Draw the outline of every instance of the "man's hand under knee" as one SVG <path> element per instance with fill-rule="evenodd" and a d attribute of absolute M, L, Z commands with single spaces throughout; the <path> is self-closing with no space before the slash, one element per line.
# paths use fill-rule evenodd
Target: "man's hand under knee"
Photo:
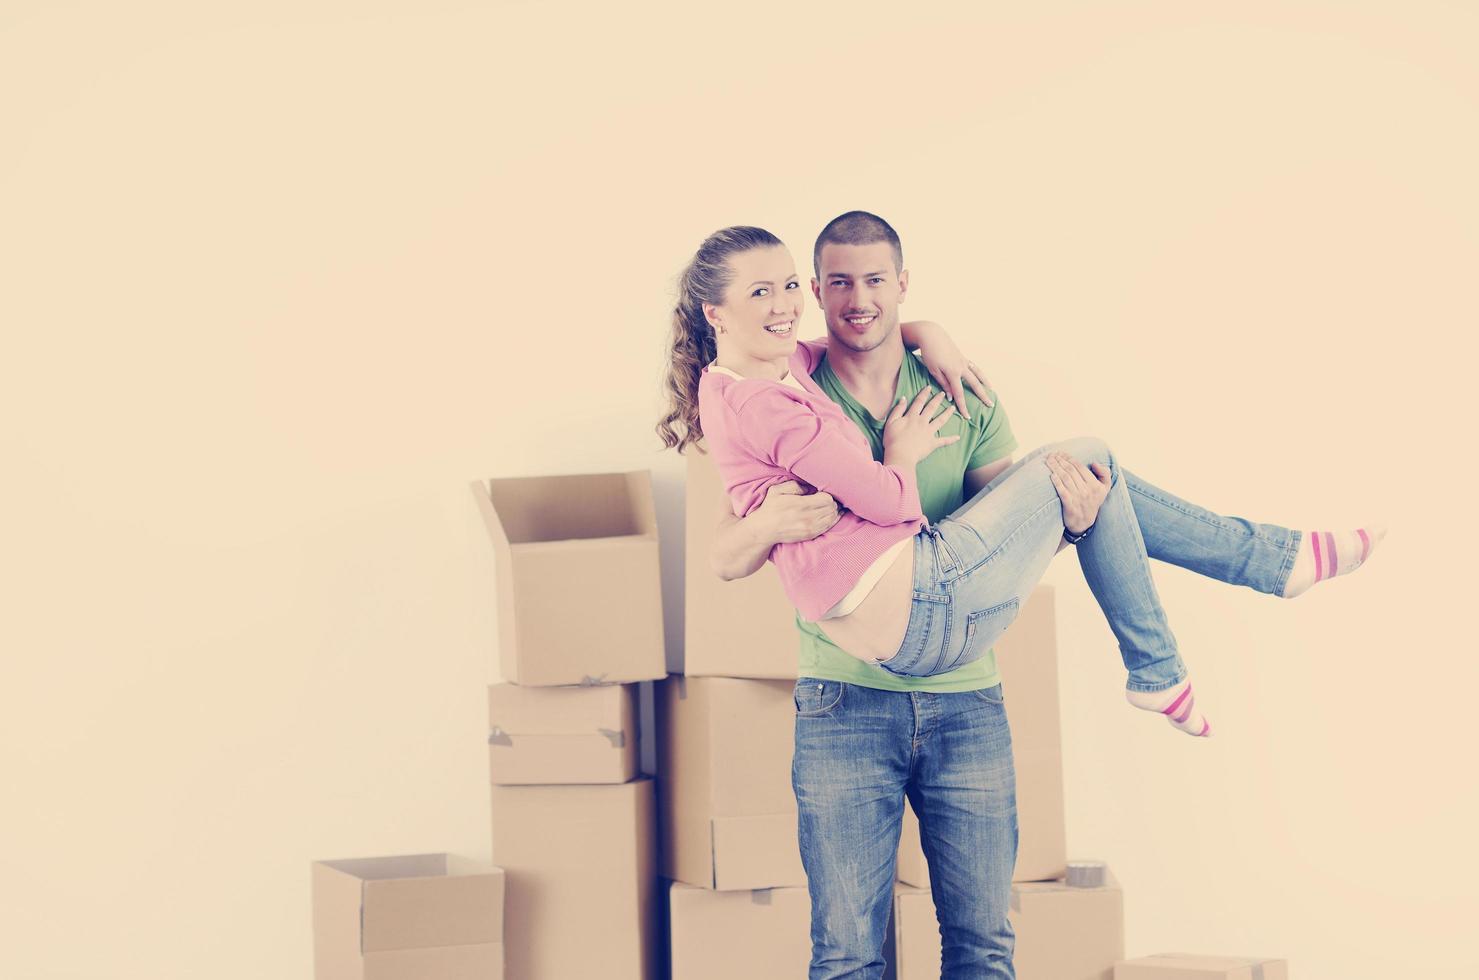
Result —
<path fill-rule="evenodd" d="M 764 564 L 777 543 L 811 540 L 832 527 L 840 519 L 841 509 L 831 494 L 811 490 L 792 480 L 770 487 L 761 505 L 744 518 L 734 517 L 725 498 L 724 511 L 711 550 L 711 568 L 723 580 L 742 578 L 754 573 Z"/>

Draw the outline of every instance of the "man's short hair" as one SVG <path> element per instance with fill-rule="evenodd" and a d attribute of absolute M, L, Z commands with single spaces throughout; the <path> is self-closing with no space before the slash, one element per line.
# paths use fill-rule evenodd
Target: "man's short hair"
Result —
<path fill-rule="evenodd" d="M 898 234 L 883 218 L 865 211 L 850 211 L 834 218 L 823 228 L 815 243 L 813 257 L 815 274 L 820 278 L 820 257 L 824 245 L 830 243 L 846 245 L 865 245 L 886 241 L 891 247 L 897 273 L 903 270 L 902 249 Z"/>

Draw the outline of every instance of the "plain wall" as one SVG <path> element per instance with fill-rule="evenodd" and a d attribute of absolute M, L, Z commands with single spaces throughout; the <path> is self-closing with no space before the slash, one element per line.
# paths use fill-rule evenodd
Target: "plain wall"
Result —
<path fill-rule="evenodd" d="M 1217 735 L 1197 742 L 1125 706 L 1117 653 L 1071 555 L 1057 561 L 1069 843 L 1073 856 L 1108 860 L 1125 888 L 1128 954 L 1179 950 L 1288 956 L 1299 980 L 1474 976 L 1475 889 L 1472 392 L 1479 220 L 1475 7 L 1460 3 L 808 4 L 707 7 L 509 3 L 9 4 L 0 5 L 0 427 L 4 675 L 0 688 L 0 975 L 19 978 L 307 978 L 312 970 L 307 868 L 313 859 L 444 850 L 489 855 L 485 685 L 495 678 L 492 556 L 466 486 L 475 477 L 652 468 L 658 488 L 671 642 L 681 636 L 682 463 L 653 437 L 674 277 L 702 237 L 726 223 L 760 223 L 787 239 L 803 270 L 819 226 L 852 207 L 881 212 L 901 231 L 912 282 L 904 313 L 942 321 L 994 382 L 1023 447 L 1096 433 L 1140 476 L 1216 510 L 1308 529 L 1386 519 L 1394 529 L 1369 569 L 1287 603 L 1157 566 L 1156 580 Z M 810 300 L 804 336 L 823 329 Z"/>

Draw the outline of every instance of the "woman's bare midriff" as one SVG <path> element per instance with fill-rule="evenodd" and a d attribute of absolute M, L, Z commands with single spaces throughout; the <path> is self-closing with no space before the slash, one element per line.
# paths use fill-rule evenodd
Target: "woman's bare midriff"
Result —
<path fill-rule="evenodd" d="M 893 563 L 864 600 L 853 612 L 845 616 L 820 621 L 816 624 L 829 639 L 847 653 L 867 663 L 876 663 L 893 658 L 902 644 L 912 607 L 914 550 L 912 541 Z"/>

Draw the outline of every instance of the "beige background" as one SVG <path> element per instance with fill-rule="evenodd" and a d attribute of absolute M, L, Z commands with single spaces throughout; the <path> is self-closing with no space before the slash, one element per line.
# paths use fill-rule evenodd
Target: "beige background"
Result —
<path fill-rule="evenodd" d="M 673 276 L 705 233 L 730 222 L 768 225 L 805 258 L 822 222 L 853 206 L 882 212 L 903 234 L 913 287 L 904 312 L 941 319 L 988 370 L 1024 446 L 1094 432 L 1139 474 L 1206 505 L 1262 520 L 1343 526 L 1385 515 L 1395 528 L 1372 568 L 1290 604 L 1164 568 L 1156 577 L 1218 735 L 1197 743 L 1125 707 L 1112 643 L 1071 557 L 1060 560 L 1069 841 L 1073 855 L 1108 859 L 1126 888 L 1128 953 L 1184 950 L 1288 955 L 1300 980 L 1473 976 L 1475 895 L 1472 362 L 1479 219 L 1475 7 L 1457 2 L 925 6 L 746 2 L 719 8 L 443 3 L 90 4 L 9 0 L 0 7 L 0 277 L 4 635 L 0 975 L 21 978 L 306 978 L 310 971 L 308 863 L 316 858 L 438 850 L 489 853 L 483 685 L 493 677 L 492 561 L 465 482 L 480 477 L 652 467 L 658 483 L 669 587 L 680 582 L 681 464 L 651 436 Z M 679 636 L 680 595 L 669 588 L 670 635 Z"/>

